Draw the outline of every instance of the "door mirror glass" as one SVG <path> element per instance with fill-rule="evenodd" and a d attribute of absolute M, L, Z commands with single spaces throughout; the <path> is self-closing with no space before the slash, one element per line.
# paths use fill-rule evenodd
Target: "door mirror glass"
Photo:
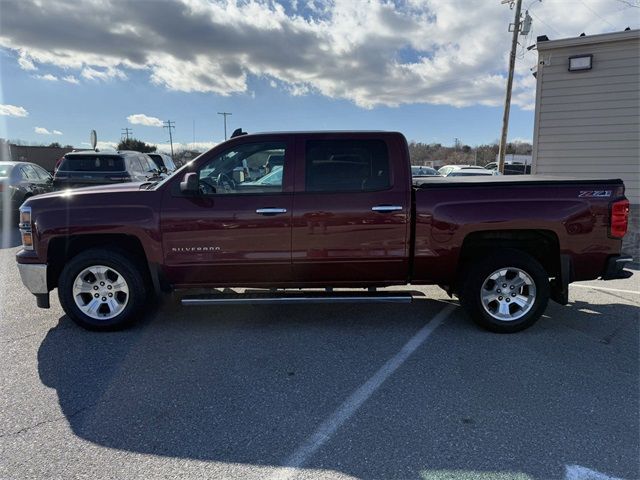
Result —
<path fill-rule="evenodd" d="M 194 195 L 198 194 L 199 190 L 199 186 L 198 175 L 197 173 L 192 172 L 185 174 L 183 181 L 180 184 L 180 191 L 184 194 Z"/>

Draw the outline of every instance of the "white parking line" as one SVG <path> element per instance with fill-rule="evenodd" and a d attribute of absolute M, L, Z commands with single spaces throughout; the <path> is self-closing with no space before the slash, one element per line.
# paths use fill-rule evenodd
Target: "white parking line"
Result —
<path fill-rule="evenodd" d="M 565 480 L 624 480 L 617 477 L 610 476 L 601 472 L 596 471 L 579 465 L 565 465 Z"/>
<path fill-rule="evenodd" d="M 616 292 L 623 293 L 640 294 L 640 291 L 628 290 L 611 288 L 605 287 L 601 287 L 585 285 L 579 285 L 571 284 L 571 287 L 584 288 L 599 290 Z"/>
<path fill-rule="evenodd" d="M 274 472 L 271 478 L 281 480 L 290 479 L 297 473 L 296 469 L 303 467 L 312 455 L 314 455 L 359 408 L 410 356 L 416 349 L 422 345 L 433 332 L 455 309 L 455 305 L 449 305 L 441 310 L 430 322 L 423 327 L 390 359 L 371 377 L 344 401 L 340 407 L 317 428 L 283 464 L 283 466 Z"/>

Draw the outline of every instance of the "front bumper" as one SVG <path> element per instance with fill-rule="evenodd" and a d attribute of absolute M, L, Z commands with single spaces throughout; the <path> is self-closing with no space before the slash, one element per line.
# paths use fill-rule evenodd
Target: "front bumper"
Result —
<path fill-rule="evenodd" d="M 47 281 L 47 264 L 18 264 L 19 272 L 23 283 L 32 294 L 47 294 L 49 293 Z"/>
<path fill-rule="evenodd" d="M 633 262 L 633 258 L 631 256 L 623 255 L 617 255 L 609 258 L 607 262 L 604 274 L 602 276 L 602 280 L 622 279 L 629 278 L 634 274 L 632 272 L 624 269 L 627 263 Z"/>
<path fill-rule="evenodd" d="M 43 308 L 49 308 L 49 292 L 47 278 L 47 264 L 19 264 L 18 265 L 19 272 L 23 283 L 31 293 L 33 293 L 36 297 L 38 307 Z"/>

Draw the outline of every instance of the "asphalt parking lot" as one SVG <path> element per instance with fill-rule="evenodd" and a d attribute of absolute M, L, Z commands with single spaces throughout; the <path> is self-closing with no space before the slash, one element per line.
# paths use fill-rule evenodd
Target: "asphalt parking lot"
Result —
<path fill-rule="evenodd" d="M 451 480 L 472 479 L 640 479 L 640 329 L 640 270 L 630 280 L 607 282 L 586 282 L 571 288 L 571 305 L 563 307 L 551 302 L 544 318 L 532 328 L 516 335 L 496 335 L 477 329 L 454 302 L 436 287 L 419 288 L 426 295 L 409 305 L 180 307 L 175 296 L 167 298 L 129 331 L 97 334 L 81 330 L 64 315 L 54 294 L 50 311 L 37 309 L 33 298 L 21 284 L 14 262 L 17 241 L 12 233 L 12 246 L 0 250 L 0 478 L 334 478 Z"/>

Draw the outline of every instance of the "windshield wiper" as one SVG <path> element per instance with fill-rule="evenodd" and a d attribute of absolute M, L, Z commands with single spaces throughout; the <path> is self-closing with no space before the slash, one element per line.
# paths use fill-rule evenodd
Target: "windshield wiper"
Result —
<path fill-rule="evenodd" d="M 139 189 L 143 189 L 148 190 L 154 186 L 158 183 L 159 183 L 159 180 L 155 181 L 151 181 L 143 182 L 144 183 L 140 184 Z"/>

